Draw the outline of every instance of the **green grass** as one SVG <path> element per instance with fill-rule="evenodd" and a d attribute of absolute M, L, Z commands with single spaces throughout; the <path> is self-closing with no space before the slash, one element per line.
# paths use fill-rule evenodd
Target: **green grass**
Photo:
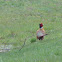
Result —
<path fill-rule="evenodd" d="M 9 52 L 1 53 L 0 54 L 0 62 L 62 62 L 62 46 L 61 48 L 62 44 L 62 3 L 61 3 L 62 1 L 60 0 L 10 0 L 12 1 L 8 0 L 1 0 L 0 3 L 0 46 L 2 43 L 11 44 L 16 47 L 19 46 L 21 46 L 25 40 L 26 38 L 26 46 L 23 48 L 22 49 L 20 52 L 19 49 L 15 49 Z M 38 24 L 42 22 L 44 24 L 44 28 L 48 34 L 49 35 L 45 36 L 44 40 L 41 41 L 37 40 L 35 41 L 37 42 L 31 43 L 29 42 L 34 38 L 36 38 L 36 33 L 37 29 L 39 29 L 38 25 L 40 25 Z"/>

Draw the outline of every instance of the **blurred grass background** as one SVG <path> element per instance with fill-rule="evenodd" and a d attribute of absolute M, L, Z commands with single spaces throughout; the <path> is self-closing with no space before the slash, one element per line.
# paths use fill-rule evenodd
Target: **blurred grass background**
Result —
<path fill-rule="evenodd" d="M 61 44 L 62 46 L 62 0 L 0 0 L 0 45 L 3 44 L 11 44 L 15 46 L 15 47 L 20 46 L 22 45 L 24 40 L 27 39 L 26 41 L 26 45 L 27 45 L 29 46 L 27 46 L 19 52 L 16 48 L 16 51 L 12 51 L 7 53 L 2 54 L 1 52 L 0 55 L 1 55 L 0 58 L 2 61 L 0 62 L 18 62 L 16 61 L 21 62 L 19 61 L 24 62 L 60 62 L 62 61 L 61 57 L 62 59 L 62 53 L 61 55 L 62 50 L 60 49 L 62 49 Z M 44 40 L 40 42 L 37 40 L 35 41 L 38 41 L 34 43 L 30 45 L 27 44 L 30 44 L 30 40 L 34 38 L 36 39 L 36 32 L 38 28 L 39 30 L 39 23 L 41 23 L 41 22 L 44 24 L 44 28 L 49 35 L 47 37 L 46 35 Z M 8 58 L 9 60 L 6 59 Z"/>

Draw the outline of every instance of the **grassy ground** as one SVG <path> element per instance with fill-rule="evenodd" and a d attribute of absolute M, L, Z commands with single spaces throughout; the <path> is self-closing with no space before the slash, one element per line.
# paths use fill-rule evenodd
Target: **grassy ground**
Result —
<path fill-rule="evenodd" d="M 16 48 L 16 46 L 20 46 L 22 45 L 24 40 L 27 39 L 26 41 L 26 45 L 20 52 L 19 49 L 16 49 L 15 51 L 15 49 L 9 52 L 4 53 L 0 53 L 0 62 L 62 62 L 62 46 L 61 48 L 62 44 L 62 33 L 61 35 L 62 31 L 62 8 L 61 4 L 62 6 L 62 1 L 60 0 L 10 0 L 12 1 L 8 0 L 10 1 L 6 0 L 1 0 L 0 3 L 0 45 L 3 44 L 11 44 L 15 46 Z M 36 31 L 38 28 L 39 23 L 41 23 L 41 21 L 44 25 L 44 29 L 45 27 L 46 33 L 50 34 L 49 35 L 44 37 L 46 38 L 42 41 L 36 40 L 36 42 L 31 44 L 30 45 L 30 40 L 33 38 L 37 39 L 36 38 Z"/>

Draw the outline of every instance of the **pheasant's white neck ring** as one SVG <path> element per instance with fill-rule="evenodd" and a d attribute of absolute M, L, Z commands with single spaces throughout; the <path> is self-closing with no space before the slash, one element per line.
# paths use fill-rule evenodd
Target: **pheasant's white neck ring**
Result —
<path fill-rule="evenodd" d="M 44 27 L 39 28 L 42 29 Z"/>

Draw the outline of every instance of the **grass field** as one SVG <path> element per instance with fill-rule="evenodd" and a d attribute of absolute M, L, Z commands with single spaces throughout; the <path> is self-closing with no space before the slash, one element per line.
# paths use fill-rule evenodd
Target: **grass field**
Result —
<path fill-rule="evenodd" d="M 7 45 L 5 44 L 9 45 L 7 44 L 14 45 L 12 46 L 16 48 L 16 49 L 12 49 L 10 52 L 0 53 L 0 62 L 62 62 L 62 0 L 0 0 L 0 45 Z M 45 36 L 44 40 L 40 41 L 36 39 L 36 33 L 36 32 L 39 28 L 38 24 L 42 22 L 44 24 L 44 28 L 48 34 L 49 35 Z M 24 48 L 21 48 L 23 49 L 19 51 L 19 48 L 17 49 L 17 47 L 20 47 L 22 46 L 25 40 L 26 38 L 26 44 Z M 31 43 L 30 42 L 32 38 L 33 40 L 33 38 L 37 40 L 35 41 L 37 42 Z"/>

